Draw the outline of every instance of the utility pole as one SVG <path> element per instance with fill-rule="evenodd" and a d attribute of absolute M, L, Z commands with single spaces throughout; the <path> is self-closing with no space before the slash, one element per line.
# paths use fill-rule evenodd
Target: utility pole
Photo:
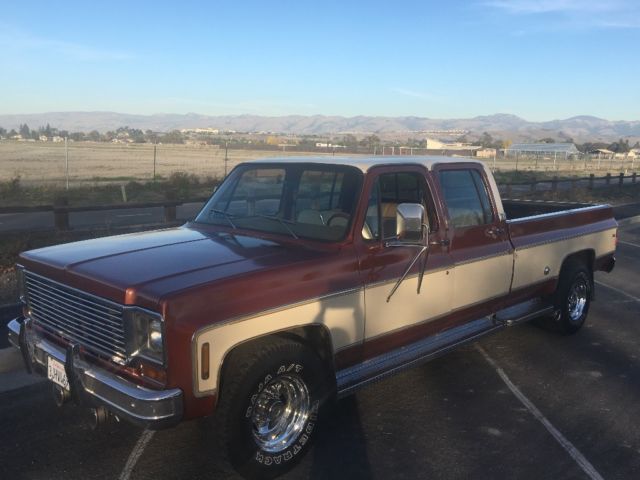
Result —
<path fill-rule="evenodd" d="M 68 159 L 68 137 L 65 137 L 65 166 L 66 186 L 66 190 L 69 190 L 69 164 Z"/>
<path fill-rule="evenodd" d="M 156 154 L 157 146 L 154 142 L 153 149 L 153 180 L 155 183 L 156 177 Z"/>
<path fill-rule="evenodd" d="M 225 149 L 224 168 L 224 176 L 226 179 L 227 173 L 228 153 L 228 140 L 226 140 L 225 143 Z"/>

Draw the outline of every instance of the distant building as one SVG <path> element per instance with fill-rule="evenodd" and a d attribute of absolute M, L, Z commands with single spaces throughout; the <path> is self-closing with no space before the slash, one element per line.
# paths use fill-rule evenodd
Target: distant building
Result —
<path fill-rule="evenodd" d="M 39 138 L 39 140 L 43 142 L 47 142 L 48 141 L 48 137 L 45 135 L 40 135 Z"/>
<path fill-rule="evenodd" d="M 180 132 L 184 134 L 189 134 L 193 133 L 198 134 L 210 134 L 215 135 L 219 134 L 219 129 L 211 128 L 184 128 L 186 129 L 181 129 Z"/>
<path fill-rule="evenodd" d="M 595 149 L 589 152 L 592 155 L 597 157 L 595 158 L 604 159 L 608 159 L 613 158 L 614 154 L 614 152 L 610 150 L 602 148 L 598 149 Z"/>
<path fill-rule="evenodd" d="M 56 143 L 60 143 L 64 142 L 64 138 L 60 136 L 53 136 L 52 138 L 52 142 Z"/>
<path fill-rule="evenodd" d="M 493 158 L 497 155 L 497 150 L 494 148 L 482 148 L 480 149 L 475 151 L 475 156 L 478 158 Z"/>
<path fill-rule="evenodd" d="M 574 143 L 531 143 L 529 144 L 514 144 L 505 150 L 505 156 L 509 157 L 510 156 L 514 157 L 519 155 L 530 156 L 554 158 L 562 158 L 567 159 L 573 156 L 579 155 L 580 153 Z"/>
<path fill-rule="evenodd" d="M 341 145 L 328 143 L 317 142 L 315 146 L 317 147 L 315 148 L 331 148 L 335 149 L 346 148 L 346 146 L 345 145 Z"/>

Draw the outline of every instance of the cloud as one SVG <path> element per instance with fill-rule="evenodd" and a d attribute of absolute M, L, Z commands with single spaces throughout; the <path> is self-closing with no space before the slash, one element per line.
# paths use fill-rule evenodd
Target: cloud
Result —
<path fill-rule="evenodd" d="M 96 61 L 122 61 L 134 59 L 134 55 L 129 52 L 97 48 L 92 46 L 50 38 L 40 37 L 20 29 L 0 24 L 0 46 L 3 50 L 18 51 L 31 50 L 51 54 L 56 54 L 70 60 L 93 62 Z"/>
<path fill-rule="evenodd" d="M 509 13 L 516 14 L 535 14 L 565 12 L 599 12 L 616 10 L 616 6 L 624 6 L 624 2 L 617 2 L 613 1 L 605 2 L 601 0 L 494 0 L 483 3 L 487 6 L 503 10 Z"/>
<path fill-rule="evenodd" d="M 533 30 L 555 30 L 563 28 L 572 29 L 598 28 L 605 29 L 633 29 L 640 28 L 640 21 L 627 21 L 640 17 L 640 4 L 635 0 L 610 0 L 606 1 L 600 0 L 489 0 L 481 3 L 479 5 L 503 12 L 508 15 L 515 16 L 545 16 L 546 21 L 544 25 L 540 25 Z"/>
<path fill-rule="evenodd" d="M 392 88 L 391 91 L 397 94 L 414 98 L 431 101 L 435 101 L 439 100 L 439 97 L 435 95 L 429 93 L 419 92 L 403 88 Z"/>

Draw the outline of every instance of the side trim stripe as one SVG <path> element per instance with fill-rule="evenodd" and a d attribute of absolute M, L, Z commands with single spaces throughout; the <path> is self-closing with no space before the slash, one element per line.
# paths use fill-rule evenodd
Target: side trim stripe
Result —
<path fill-rule="evenodd" d="M 436 357 L 464 343 L 470 342 L 493 331 L 505 328 L 488 317 L 484 317 L 464 325 L 450 329 L 440 334 L 431 336 L 407 346 L 398 348 L 390 352 L 379 356 L 349 368 L 339 371 L 336 376 L 339 396 L 346 395 L 365 385 L 382 379 L 388 376 Z"/>
<path fill-rule="evenodd" d="M 559 238 L 555 238 L 551 240 L 547 240 L 525 245 L 524 246 L 516 247 L 515 250 L 516 252 L 543 245 L 555 243 L 575 238 L 591 235 L 608 231 L 615 230 L 615 227 L 608 227 L 602 229 L 588 232 L 571 235 L 567 235 Z M 526 238 L 526 236 L 516 237 L 519 238 Z"/>

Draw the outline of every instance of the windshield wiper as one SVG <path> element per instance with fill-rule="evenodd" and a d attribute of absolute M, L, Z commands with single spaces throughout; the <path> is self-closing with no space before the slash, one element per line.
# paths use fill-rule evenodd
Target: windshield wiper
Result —
<path fill-rule="evenodd" d="M 234 215 L 232 215 L 225 211 L 217 209 L 213 208 L 215 209 L 210 209 L 210 213 L 213 213 L 221 215 L 226 219 L 233 229 L 237 228 L 231 218 Z"/>
<path fill-rule="evenodd" d="M 261 214 L 255 214 L 255 216 L 262 218 L 264 218 L 277 221 L 278 222 L 291 234 L 294 239 L 298 239 L 299 238 L 295 233 L 287 224 L 294 224 L 294 222 L 286 220 L 283 219 L 277 216 L 273 216 Z"/>

